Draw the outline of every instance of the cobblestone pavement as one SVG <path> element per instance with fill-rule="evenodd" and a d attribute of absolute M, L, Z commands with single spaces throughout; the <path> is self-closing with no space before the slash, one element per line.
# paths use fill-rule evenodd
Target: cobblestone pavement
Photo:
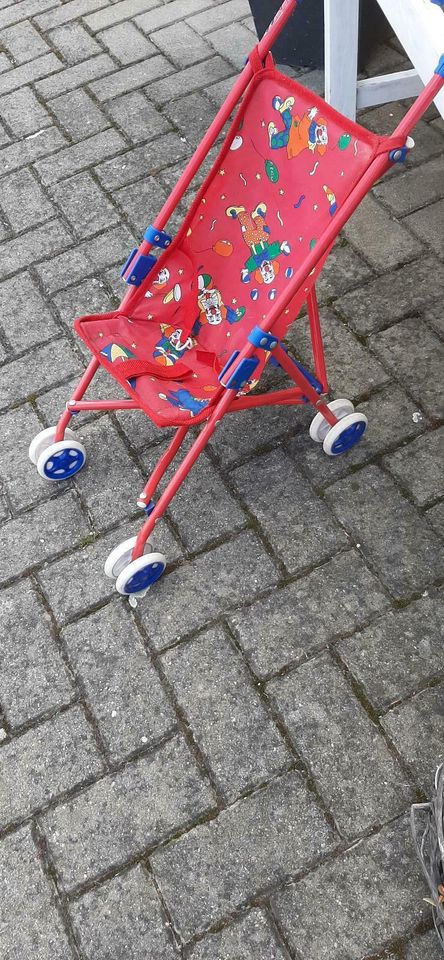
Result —
<path fill-rule="evenodd" d="M 371 420 L 368 440 L 348 456 L 333 462 L 307 439 L 310 411 L 278 408 L 234 416 L 224 423 L 160 527 L 157 542 L 170 558 L 169 573 L 133 612 L 101 572 L 107 552 L 141 524 L 135 500 L 166 439 L 141 415 L 86 416 L 77 427 L 89 451 L 88 469 L 57 489 L 40 479 L 27 460 L 27 444 L 38 430 L 54 423 L 86 359 L 71 329 L 72 317 L 117 303 L 119 266 L 161 203 L 224 97 L 253 40 L 247 0 L 0 0 L 0 134 L 1 584 L 1 762 L 0 795 L 1 956 L 8 960 L 354 960 L 437 960 L 440 955 L 407 827 L 409 805 L 427 794 L 443 750 L 442 533 L 444 518 L 439 466 L 443 451 L 442 405 L 437 390 L 443 330 L 444 125 L 432 110 L 416 130 L 417 147 L 404 171 L 393 171 L 357 211 L 330 259 L 319 288 L 333 392 L 356 400 Z M 388 133 L 405 107 L 397 104 L 371 110 L 364 118 L 371 128 Z M 379 48 L 370 67 L 374 72 L 403 65 L 403 54 L 391 43 Z M 303 359 L 308 343 L 303 318 L 290 339 Z M 102 377 L 96 396 L 110 390 Z"/>

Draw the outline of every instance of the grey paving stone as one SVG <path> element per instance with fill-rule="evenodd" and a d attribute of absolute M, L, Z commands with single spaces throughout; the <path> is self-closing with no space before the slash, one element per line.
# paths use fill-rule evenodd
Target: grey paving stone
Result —
<path fill-rule="evenodd" d="M 100 45 L 95 41 L 80 23 L 73 22 L 69 22 L 56 28 L 52 31 L 48 35 L 52 43 L 61 54 L 65 61 L 70 65 L 77 63 L 94 55 L 102 52 Z"/>
<path fill-rule="evenodd" d="M 444 600 L 442 596 L 422 598 L 404 609 L 388 612 L 378 621 L 352 637 L 339 643 L 337 648 L 340 655 L 355 678 L 362 684 L 369 699 L 376 709 L 384 711 L 397 700 L 401 700 L 413 693 L 420 686 L 444 669 L 444 653 L 441 634 Z"/>
<path fill-rule="evenodd" d="M 188 22 L 199 32 L 204 34 L 217 28 L 222 27 L 233 21 L 241 19 L 249 12 L 248 6 L 244 0 L 229 0 L 224 9 L 222 5 L 216 5 L 204 13 L 195 14 L 190 20 L 189 18 L 191 11 L 189 3 L 184 11 L 187 16 Z M 186 0 L 182 0 L 183 7 L 185 8 Z"/>
<path fill-rule="evenodd" d="M 211 59 L 184 69 L 179 73 L 174 73 L 155 82 L 151 83 L 149 92 L 151 99 L 160 104 L 164 104 L 170 100 L 183 96 L 207 85 L 218 81 L 232 74 L 233 68 L 217 55 Z"/>
<path fill-rule="evenodd" d="M 231 615 L 230 622 L 252 669 L 260 679 L 278 671 L 289 664 L 303 660 L 307 656 L 355 629 L 379 612 L 383 612 L 389 603 L 379 583 L 365 566 L 360 556 L 354 550 L 337 556 L 296 583 L 274 591 L 266 598 L 245 609 Z"/>
<path fill-rule="evenodd" d="M 215 452 L 224 468 L 230 467 L 254 453 L 260 451 L 264 446 L 277 444 L 280 438 L 286 435 L 303 429 L 304 408 L 296 409 L 289 407 L 266 407 L 260 410 L 242 411 L 231 415 L 222 420 L 210 442 L 210 446 Z M 307 426 L 310 421 L 307 417 Z"/>
<path fill-rule="evenodd" d="M 224 26 L 219 29 L 208 34 L 207 39 L 218 53 L 230 62 L 240 71 L 242 70 L 246 60 L 252 48 L 257 42 L 256 36 L 241 23 L 231 23 L 227 21 Z"/>
<path fill-rule="evenodd" d="M 425 425 L 424 417 L 418 420 L 413 418 L 417 411 L 417 406 L 396 383 L 391 383 L 380 391 L 373 393 L 368 400 L 359 402 L 357 409 L 367 416 L 369 425 L 363 441 L 344 455 L 330 458 L 324 454 L 321 446 L 312 441 L 307 430 L 298 435 L 287 444 L 286 448 L 317 488 L 323 489 L 348 473 L 389 449 L 423 432 Z"/>
<path fill-rule="evenodd" d="M 217 471 L 204 454 L 196 463 L 171 503 L 168 512 L 176 524 L 181 538 L 188 550 L 194 551 L 230 532 L 238 530 L 246 525 L 247 517 L 227 488 Z M 149 458 L 157 461 L 157 452 L 153 450 Z M 149 462 L 148 471 L 152 468 Z"/>
<path fill-rule="evenodd" d="M 116 66 L 113 61 L 107 54 L 103 53 L 65 69 L 57 76 L 48 77 L 37 82 L 35 87 L 40 96 L 49 101 L 53 98 L 88 83 L 113 71 Z"/>
<path fill-rule="evenodd" d="M 158 52 L 153 43 L 145 37 L 143 33 L 137 29 L 133 22 L 129 21 L 113 26 L 98 34 L 98 38 L 101 42 L 122 65 L 126 65 L 142 59 L 147 58 Z"/>
<path fill-rule="evenodd" d="M 51 389 L 37 397 L 35 401 L 36 407 L 45 424 L 50 426 L 57 422 L 66 405 L 67 399 L 71 398 L 74 390 L 80 380 L 78 376 Z M 111 379 L 102 367 L 98 372 L 87 392 L 88 398 L 99 399 L 122 397 L 117 384 L 115 391 Z M 77 420 L 71 420 L 71 428 L 81 431 L 85 424 L 104 415 L 93 411 L 84 411 Z M 106 426 L 104 426 L 104 434 L 106 434 Z"/>
<path fill-rule="evenodd" d="M 6 719 L 12 728 L 22 725 L 43 713 L 67 704 L 73 699 L 74 690 L 62 657 L 52 635 L 50 619 L 29 582 L 23 582 L 0 592 L 2 649 L 1 656 L 1 702 Z"/>
<path fill-rule="evenodd" d="M 17 957 L 36 960 L 71 960 L 72 954 L 55 900 L 54 890 L 41 865 L 32 838 L 30 827 L 26 827 L 2 840 L 0 847 L 0 885 L 3 892 L 2 944 L 5 959 Z"/>
<path fill-rule="evenodd" d="M 159 54 L 120 70 L 102 79 L 90 84 L 90 88 L 96 98 L 101 102 L 106 101 L 150 83 L 150 94 L 159 77 L 165 77 L 172 69 L 171 65 L 167 59 Z"/>
<path fill-rule="evenodd" d="M 57 5 L 58 0 L 24 0 L 20 5 L 16 3 L 8 8 L 2 11 L 0 15 L 0 28 L 8 26 L 34 14 L 38 13 L 42 10 Z"/>
<path fill-rule="evenodd" d="M 216 628 L 166 654 L 162 660 L 165 671 L 194 734 L 226 798 L 231 801 L 241 793 L 281 772 L 290 764 L 291 758 L 277 729 L 252 684 L 242 659 L 226 638 L 221 628 Z"/>
<path fill-rule="evenodd" d="M 14 60 L 15 64 L 22 64 L 50 51 L 48 44 L 35 28 L 30 21 L 25 20 L 7 28 L 3 31 L 2 38 L 2 42 Z"/>
<path fill-rule="evenodd" d="M 109 126 L 109 121 L 102 111 L 93 101 L 84 89 L 80 88 L 61 95 L 51 101 L 51 109 L 59 122 L 74 141 L 83 140 L 99 133 Z M 89 150 L 89 143 L 87 149 Z"/>
<path fill-rule="evenodd" d="M 365 712 L 330 655 L 326 653 L 303 665 L 287 676 L 271 681 L 267 686 L 267 690 L 281 716 L 297 750 L 305 760 L 343 836 L 356 836 L 373 826 L 384 822 L 403 811 L 412 797 L 410 788 L 400 767 L 389 751 L 382 737 Z"/>
<path fill-rule="evenodd" d="M 0 115 L 17 137 L 26 136 L 51 125 L 52 121 L 47 112 L 37 99 L 33 91 L 27 86 L 11 94 L 0 97 Z"/>
<path fill-rule="evenodd" d="M 441 304 L 438 300 L 436 304 L 430 305 L 427 309 L 423 311 L 423 318 L 436 332 L 440 336 L 444 339 L 444 315 L 441 308 Z"/>
<path fill-rule="evenodd" d="M 0 181 L 0 204 L 3 210 L 16 233 L 43 222 L 54 216 L 57 212 L 37 182 L 28 169 L 23 169 L 10 174 Z"/>
<path fill-rule="evenodd" d="M 167 196 L 166 192 L 155 177 L 147 177 L 144 181 L 124 187 L 113 194 L 114 199 L 127 217 L 136 232 L 142 234 L 148 224 L 154 220 Z"/>
<path fill-rule="evenodd" d="M 360 842 L 331 862 L 322 866 L 300 881 L 274 897 L 274 907 L 292 947 L 307 960 L 359 960 L 365 956 L 379 953 L 384 945 L 403 936 L 417 925 L 425 911 L 421 898 L 425 893 L 426 888 L 413 851 L 407 818 L 386 827 L 376 835 Z M 330 895 L 323 900 L 323 923 L 313 908 L 321 890 L 328 890 Z M 403 910 L 397 909 L 402 901 Z"/>
<path fill-rule="evenodd" d="M 35 18 L 36 22 L 42 30 L 49 30 L 86 14 L 93 10 L 97 10 L 105 6 L 109 0 L 69 0 L 63 6 L 59 6 L 55 9 L 48 10 L 48 12 Z M 50 4 L 45 1 L 45 6 L 50 7 L 54 7 L 54 3 Z"/>
<path fill-rule="evenodd" d="M 135 18 L 136 23 L 148 34 L 170 23 L 181 20 L 185 17 L 195 12 L 209 7 L 209 0 L 173 0 L 167 8 L 157 4 L 151 3 L 147 13 L 142 13 Z M 208 10 L 206 15 L 211 16 Z M 150 8 L 155 6 L 155 10 Z"/>
<path fill-rule="evenodd" d="M 393 475 L 410 493 L 419 506 L 426 506 L 444 494 L 444 475 L 443 471 L 444 453 L 444 429 L 442 428 L 422 437 L 399 449 L 389 456 L 385 457 L 383 462 Z"/>
<path fill-rule="evenodd" d="M 42 428 L 42 424 L 39 420 L 32 406 L 27 403 L 11 409 L 0 416 L 0 430 L 2 454 L 0 465 L 0 474 L 8 490 L 9 499 L 14 510 L 20 510 L 42 500 L 46 494 L 55 494 L 51 485 L 44 487 L 36 469 L 32 467 L 28 455 L 29 444 L 33 438 Z"/>
<path fill-rule="evenodd" d="M 418 262 L 403 267 L 387 276 L 379 277 L 357 290 L 346 294 L 338 300 L 336 305 L 355 331 L 359 334 L 366 335 L 381 329 L 411 313 L 434 303 L 441 298 L 444 290 L 444 268 L 437 261 L 423 256 Z"/>
<path fill-rule="evenodd" d="M 89 138 L 84 142 L 68 147 L 51 157 L 37 161 L 36 168 L 40 177 L 44 184 L 54 183 L 71 175 L 121 150 L 126 145 L 121 137 L 115 130 L 106 130 Z"/>
<path fill-rule="evenodd" d="M 210 935 L 198 943 L 191 951 L 189 960 L 241 960 L 257 960 L 262 957 L 268 960 L 288 960 L 288 954 L 277 943 L 275 934 L 263 910 L 253 909 L 245 917 L 238 920 L 218 933 Z"/>
<path fill-rule="evenodd" d="M 370 342 L 372 348 L 384 363 L 405 386 L 419 406 L 433 418 L 444 415 L 444 396 L 436 387 L 441 380 L 442 362 L 444 349 L 442 343 L 423 321 L 416 317 L 411 317 L 373 336 Z"/>
<path fill-rule="evenodd" d="M 107 312 L 111 309 L 111 301 L 109 293 L 103 281 L 99 278 L 91 277 L 55 294 L 52 298 L 62 321 L 72 328 L 73 320 L 78 317 L 88 314 Z"/>
<path fill-rule="evenodd" d="M 141 526 L 141 520 L 137 520 L 111 531 L 106 537 L 100 538 L 63 558 L 47 565 L 39 572 L 39 579 L 48 598 L 57 621 L 61 624 L 102 601 L 115 595 L 115 582 L 104 575 L 104 563 L 108 555 L 117 544 L 138 533 Z M 181 554 L 180 548 L 163 520 L 156 529 L 155 547 L 164 551 L 170 561 L 177 560 Z"/>
<path fill-rule="evenodd" d="M 183 22 L 177 22 L 154 32 L 150 35 L 153 42 L 180 70 L 201 60 L 206 59 L 214 55 L 212 48 L 203 38 Z"/>
<path fill-rule="evenodd" d="M 407 169 L 417 164 L 426 162 L 433 156 L 442 152 L 442 138 L 441 134 L 422 119 L 412 131 L 415 142 L 415 149 L 410 152 L 407 162 Z M 359 121 L 369 129 L 380 134 L 392 134 L 397 125 L 405 115 L 405 105 L 398 103 L 387 103 L 362 114 Z M 404 165 L 399 164 L 391 176 L 402 176 Z"/>
<path fill-rule="evenodd" d="M 100 271 L 105 266 L 124 263 L 134 243 L 134 239 L 125 226 L 120 225 L 92 239 L 86 239 L 65 254 L 61 254 L 43 262 L 36 269 L 48 293 L 54 293 L 66 286 L 71 281 L 76 282 L 87 276 Z"/>
<path fill-rule="evenodd" d="M 65 889 L 72 889 L 101 874 L 112 867 L 117 867 L 195 821 L 214 806 L 212 793 L 198 770 L 190 753 L 182 741 L 173 740 L 153 754 L 127 765 L 120 771 L 103 779 L 69 802 L 60 805 L 42 818 L 42 824 L 58 872 Z"/>
<path fill-rule="evenodd" d="M 208 552 L 181 566 L 159 582 L 150 596 L 149 606 L 141 606 L 141 617 L 151 641 L 157 649 L 162 649 L 233 607 L 276 582 L 277 572 L 273 563 L 254 534 L 245 531 L 228 543 Z"/>
<path fill-rule="evenodd" d="M 47 805 L 50 800 L 101 772 L 102 762 L 91 730 L 80 707 L 76 706 L 2 745 L 1 754 L 3 775 L 0 787 L 0 823 L 2 827 L 20 820 Z"/>
<path fill-rule="evenodd" d="M 444 501 L 427 511 L 425 515 L 428 521 L 437 534 L 444 538 Z"/>
<path fill-rule="evenodd" d="M 283 451 L 275 450 L 233 471 L 233 480 L 250 510 L 263 528 L 274 549 L 289 571 L 294 573 L 327 559 L 346 543 L 346 536 L 334 520 L 325 505 L 313 492 L 308 483 L 299 472 L 290 458 Z"/>
<path fill-rule="evenodd" d="M 406 960 L 442 960 L 442 951 L 439 945 L 439 940 L 434 931 L 430 931 L 417 937 L 409 944 L 405 947 L 405 954 Z"/>
<path fill-rule="evenodd" d="M 320 302 L 344 294 L 349 290 L 372 278 L 373 274 L 372 270 L 350 246 L 342 238 L 335 245 L 328 257 L 322 270 L 316 285 L 317 293 Z"/>
<path fill-rule="evenodd" d="M 140 411 L 127 411 L 117 411 L 116 418 L 123 433 L 134 449 L 139 451 L 151 445 L 156 444 L 157 448 L 152 454 L 154 464 L 154 458 L 158 459 L 163 451 L 165 442 L 173 437 L 173 429 L 167 428 L 159 428 L 147 417 Z"/>
<path fill-rule="evenodd" d="M 164 134 L 171 129 L 171 125 L 154 107 L 141 90 L 135 90 L 107 103 L 106 108 L 108 113 L 111 118 L 129 138 L 135 144 L 150 140 L 158 135 Z M 141 198 L 140 202 L 144 204 Z"/>
<path fill-rule="evenodd" d="M 194 147 L 197 147 L 202 138 L 203 131 L 209 127 L 215 116 L 215 109 L 201 93 L 197 92 L 166 104 L 163 108 L 163 114 L 168 116 L 179 129 L 188 142 Z"/>
<path fill-rule="evenodd" d="M 168 163 L 186 155 L 187 149 L 175 133 L 167 133 L 167 134 L 151 142 L 148 152 L 146 146 L 138 147 L 133 150 L 99 164 L 96 170 L 97 176 L 106 190 L 115 190 L 139 178 L 141 174 L 141 170 L 145 170 L 145 177 L 168 165 Z M 140 198 L 137 193 L 138 186 L 135 186 L 136 198 L 140 203 Z"/>
<path fill-rule="evenodd" d="M 73 353 L 67 340 L 59 338 L 44 346 L 38 346 L 32 352 L 10 362 L 2 368 L 2 383 L 0 391 L 0 406 L 5 406 L 25 398 L 32 392 L 37 392 L 81 370 L 79 362 Z"/>
<path fill-rule="evenodd" d="M 391 269 L 419 256 L 423 249 L 420 243 L 411 236 L 408 231 L 389 215 L 370 193 L 365 198 L 344 228 L 345 237 L 351 243 L 366 257 L 375 268 L 384 271 Z"/>
<path fill-rule="evenodd" d="M 129 17 L 133 17 L 138 13 L 149 10 L 157 5 L 158 0 L 122 0 L 104 9 L 104 4 L 101 4 L 102 9 L 84 18 L 86 24 L 93 33 L 117 23 L 121 22 Z"/>
<path fill-rule="evenodd" d="M 108 422 L 105 429 L 103 423 L 99 420 L 85 426 L 79 433 L 88 450 L 89 458 L 89 466 L 76 477 L 76 486 L 85 498 L 97 529 L 106 529 L 124 517 L 137 511 L 136 500 L 144 482 L 143 476 L 131 459 L 127 450 L 112 424 Z"/>
<path fill-rule="evenodd" d="M 51 257 L 70 246 L 72 239 L 60 220 L 53 221 L 28 232 L 21 237 L 10 240 L 0 245 L 0 279 L 5 278 L 21 269 L 26 269 L 30 262 L 37 262 L 47 257 Z"/>
<path fill-rule="evenodd" d="M 326 496 L 337 517 L 346 527 L 356 543 L 360 543 L 362 552 L 392 595 L 399 600 L 407 599 L 410 595 L 423 589 L 441 575 L 443 559 L 440 545 L 427 524 L 407 501 L 400 496 L 399 488 L 375 466 L 370 466 L 349 478 L 339 481 L 327 489 Z"/>
<path fill-rule="evenodd" d="M 380 363 L 374 361 L 355 336 L 331 310 L 321 309 L 322 329 L 328 377 L 331 390 L 337 395 L 355 399 L 387 382 L 388 376 Z M 300 358 L 312 371 L 314 366 L 308 323 L 300 320 L 291 329 L 285 340 L 293 347 L 295 356 Z"/>
<path fill-rule="evenodd" d="M 55 55 L 51 52 L 32 61 L 17 67 L 0 75 L 0 95 L 8 93 L 28 84 L 28 83 L 37 81 L 42 77 L 49 77 L 44 83 L 50 84 L 50 80 L 49 75 L 61 69 L 62 64 Z"/>
<path fill-rule="evenodd" d="M 427 163 L 423 164 L 419 167 L 411 169 L 404 174 L 381 181 L 374 189 L 375 194 L 385 202 L 397 216 L 402 216 L 441 198 L 443 194 L 442 171 L 442 158 L 436 158 Z"/>
<path fill-rule="evenodd" d="M 64 497 L 59 499 L 56 509 L 53 500 L 36 506 L 33 510 L 7 522 L 2 529 L 3 553 L 0 565 L 0 582 L 4 582 L 22 573 L 46 559 L 48 554 L 55 555 L 67 549 L 71 549 L 80 539 L 89 533 L 88 527 L 81 511 L 77 499 L 69 492 Z"/>
<path fill-rule="evenodd" d="M 264 789 L 219 814 L 216 820 L 197 827 L 176 842 L 154 852 L 150 861 L 157 881 L 181 936 L 187 939 L 213 925 L 262 891 L 277 883 L 281 884 L 308 865 L 314 858 L 334 848 L 335 838 L 313 797 L 308 791 L 300 775 L 292 772 L 271 783 Z M 253 835 L 257 841 L 251 843 Z"/>
<path fill-rule="evenodd" d="M 96 183 L 88 172 L 77 175 L 53 187 L 51 191 L 52 196 L 68 220 L 77 236 L 81 239 L 85 238 L 119 222 L 119 216 L 115 208 Z"/>
<path fill-rule="evenodd" d="M 444 686 L 440 685 L 423 691 L 406 703 L 392 709 L 382 720 L 383 725 L 399 752 L 408 763 L 425 792 L 429 795 L 437 766 L 444 761 L 444 749 L 442 733 L 442 723 L 444 711 Z"/>
<path fill-rule="evenodd" d="M 89 704 L 98 724 L 100 731 L 113 759 L 118 760 L 155 742 L 173 730 L 176 723 L 176 717 L 168 701 L 157 674 L 143 647 L 142 642 L 126 607 L 116 598 L 115 602 L 63 630 L 63 637 L 72 666 L 80 677 Z"/>
<path fill-rule="evenodd" d="M 422 241 L 430 246 L 438 256 L 444 257 L 444 242 L 442 236 L 442 225 L 444 221 L 444 200 L 441 200 L 411 214 L 405 218 L 404 222 Z"/>
<path fill-rule="evenodd" d="M 26 165 L 41 157 L 46 156 L 65 145 L 66 141 L 61 132 L 54 127 L 50 127 L 47 129 L 38 130 L 36 134 L 31 134 L 24 140 L 12 143 L 7 147 L 2 150 L 2 161 L 4 173 L 10 172 Z"/>
<path fill-rule="evenodd" d="M 149 957 L 170 960 L 177 958 L 172 939 L 163 918 L 159 899 L 151 879 L 143 868 L 138 865 L 125 874 L 111 879 L 71 904 L 70 912 L 76 934 L 85 960 L 109 960 L 120 957 L 130 960 L 145 960 Z"/>
<path fill-rule="evenodd" d="M 0 283 L 0 323 L 5 334 L 12 346 L 14 352 L 21 352 L 49 339 L 57 333 L 58 327 L 48 306 L 33 280 L 27 272 L 22 272 L 18 275 Z"/>

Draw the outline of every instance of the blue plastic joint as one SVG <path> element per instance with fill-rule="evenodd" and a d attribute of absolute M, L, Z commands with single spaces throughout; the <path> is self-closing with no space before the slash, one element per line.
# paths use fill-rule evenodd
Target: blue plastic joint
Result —
<path fill-rule="evenodd" d="M 313 388 L 320 394 L 322 393 L 322 385 L 317 379 L 303 364 L 291 357 L 292 361 L 298 369 L 308 381 Z"/>
<path fill-rule="evenodd" d="M 255 346 L 264 350 L 271 351 L 275 349 L 279 342 L 275 336 L 267 332 L 262 330 L 259 326 L 255 326 L 248 335 L 248 340 Z"/>
<path fill-rule="evenodd" d="M 157 230 L 151 225 L 147 227 L 147 228 L 144 234 L 144 239 L 151 244 L 159 247 L 163 249 L 167 249 L 171 245 L 172 239 L 171 235 L 159 230 Z"/>
<path fill-rule="evenodd" d="M 400 163 L 405 162 L 408 154 L 409 149 L 407 145 L 401 148 L 397 148 L 389 152 L 389 158 L 390 162 L 395 163 Z"/>
<path fill-rule="evenodd" d="M 235 351 L 219 375 L 218 379 L 222 386 L 228 389 L 239 391 L 249 380 L 259 364 L 259 360 L 257 357 L 247 358 L 243 360 L 236 366 L 225 381 L 225 376 L 232 368 L 236 359 L 239 355 L 239 351 Z"/>
<path fill-rule="evenodd" d="M 136 256 L 137 252 L 137 248 L 134 248 L 120 274 L 128 285 L 140 286 L 142 282 L 157 262 L 156 258 L 149 255 L 147 256 L 142 255 Z"/>
<path fill-rule="evenodd" d="M 444 53 L 443 53 L 440 58 L 439 62 L 434 72 L 442 77 L 444 77 Z M 443 6 L 444 4 L 444 0 L 443 1 Z"/>
<path fill-rule="evenodd" d="M 444 7 L 444 0 L 431 0 L 431 2 L 439 6 Z"/>

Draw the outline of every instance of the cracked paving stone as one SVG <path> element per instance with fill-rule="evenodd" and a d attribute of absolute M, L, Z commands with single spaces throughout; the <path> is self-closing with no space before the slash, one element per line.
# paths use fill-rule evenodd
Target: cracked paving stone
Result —
<path fill-rule="evenodd" d="M 150 858 L 155 878 L 166 901 L 174 922 L 182 937 L 187 939 L 213 925 L 262 891 L 273 885 L 285 883 L 290 877 L 306 867 L 313 859 L 334 848 L 335 838 L 313 796 L 308 790 L 299 773 L 291 772 L 254 794 L 230 807 L 209 823 L 198 826 L 177 841 L 153 853 Z"/>
<path fill-rule="evenodd" d="M 173 730 L 177 721 L 154 667 L 147 655 L 129 612 L 119 599 L 86 618 L 66 627 L 62 635 L 74 671 L 80 676 L 83 689 L 102 736 L 113 759 L 118 760 L 155 742 Z"/>
<path fill-rule="evenodd" d="M 359 960 L 368 955 L 377 955 L 387 943 L 399 938 L 415 928 L 427 911 L 421 899 L 427 891 L 412 845 L 408 821 L 404 818 L 384 828 L 379 833 L 358 843 L 330 863 L 323 865 L 298 882 L 274 896 L 273 905 L 291 947 L 307 960 Z M 314 905 L 319 901 L 320 891 L 329 893 L 322 897 L 322 924 Z"/>
<path fill-rule="evenodd" d="M 198 943 L 191 951 L 189 955 L 190 960 L 266 960 L 288 960 L 287 951 L 277 943 L 276 936 L 265 913 L 259 909 L 253 909 L 244 917 L 231 924 L 220 932 L 208 936 Z"/>
<path fill-rule="evenodd" d="M 101 772 L 102 763 L 92 731 L 80 707 L 75 706 L 4 744 L 1 749 L 2 777 L 0 784 L 0 826 L 4 827 L 29 815 L 48 804 L 50 800 Z"/>
<path fill-rule="evenodd" d="M 2 707 L 9 725 L 13 728 L 29 721 L 43 713 L 69 703 L 74 698 L 74 690 L 65 664 L 53 637 L 50 618 L 29 582 L 25 581 L 0 592 L 1 648 L 0 656 L 1 698 Z"/>
<path fill-rule="evenodd" d="M 339 669 L 328 654 L 323 654 L 284 677 L 271 681 L 267 686 L 267 690 L 288 731 L 295 748 L 307 763 L 327 805 L 331 810 L 342 835 L 354 836 L 401 813 L 413 796 L 399 765 L 390 753 L 383 738 L 358 701 Z"/>
<path fill-rule="evenodd" d="M 72 903 L 69 909 L 75 932 L 85 960 L 109 960 L 121 958 L 127 960 L 147 960 L 151 958 L 161 960 L 177 960 L 177 954 L 163 915 L 160 901 L 151 878 L 141 865 L 137 865 L 125 874 L 109 880 Z"/>
<path fill-rule="evenodd" d="M 126 765 L 122 770 L 106 777 L 84 791 L 73 800 L 60 805 L 45 815 L 41 822 L 56 869 L 65 888 L 72 889 L 127 861 L 192 823 L 214 807 L 213 794 L 197 767 L 186 745 L 177 738 L 152 754 Z"/>
<path fill-rule="evenodd" d="M 391 704 L 412 694 L 417 688 L 444 670 L 444 646 L 442 642 L 442 624 L 444 620 L 444 597 L 440 595 L 435 598 L 421 598 L 404 609 L 388 612 L 379 620 L 348 639 L 339 642 L 337 648 L 339 655 L 358 682 L 363 685 L 366 695 L 377 710 L 386 710 Z"/>
<path fill-rule="evenodd" d="M 162 658 L 164 669 L 198 744 L 206 757 L 218 783 L 229 800 L 235 799 L 240 793 L 281 772 L 292 760 L 276 727 L 253 686 L 242 658 L 220 628 L 216 628 L 181 646 L 175 648 Z"/>
<path fill-rule="evenodd" d="M 442 735 L 444 712 L 444 686 L 440 685 L 423 691 L 405 703 L 393 708 L 381 721 L 397 750 L 413 770 L 417 779 L 428 795 L 430 791 L 437 766 L 444 761 L 444 744 Z"/>
<path fill-rule="evenodd" d="M 278 671 L 289 664 L 296 662 L 358 627 L 374 615 L 385 610 L 389 603 L 379 583 L 354 550 L 335 557 L 321 567 L 294 583 L 272 592 L 269 596 L 230 616 L 230 621 L 243 652 L 256 675 L 261 678 Z"/>
<path fill-rule="evenodd" d="M 1 937 L 4 960 L 69 960 L 73 957 L 58 908 L 53 885 L 45 873 L 32 837 L 31 827 L 27 826 L 4 838 L 0 845 L 0 885 L 2 908 Z"/>

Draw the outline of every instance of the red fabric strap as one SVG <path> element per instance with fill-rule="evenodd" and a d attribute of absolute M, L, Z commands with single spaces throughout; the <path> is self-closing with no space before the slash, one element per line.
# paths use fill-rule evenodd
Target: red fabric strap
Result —
<path fill-rule="evenodd" d="M 112 372 L 117 378 L 125 381 L 145 375 L 149 375 L 154 376 L 158 379 L 173 380 L 182 380 L 192 374 L 192 370 L 186 365 L 178 361 L 172 366 L 164 366 L 155 362 L 145 361 L 135 358 L 126 360 L 112 365 Z"/>

